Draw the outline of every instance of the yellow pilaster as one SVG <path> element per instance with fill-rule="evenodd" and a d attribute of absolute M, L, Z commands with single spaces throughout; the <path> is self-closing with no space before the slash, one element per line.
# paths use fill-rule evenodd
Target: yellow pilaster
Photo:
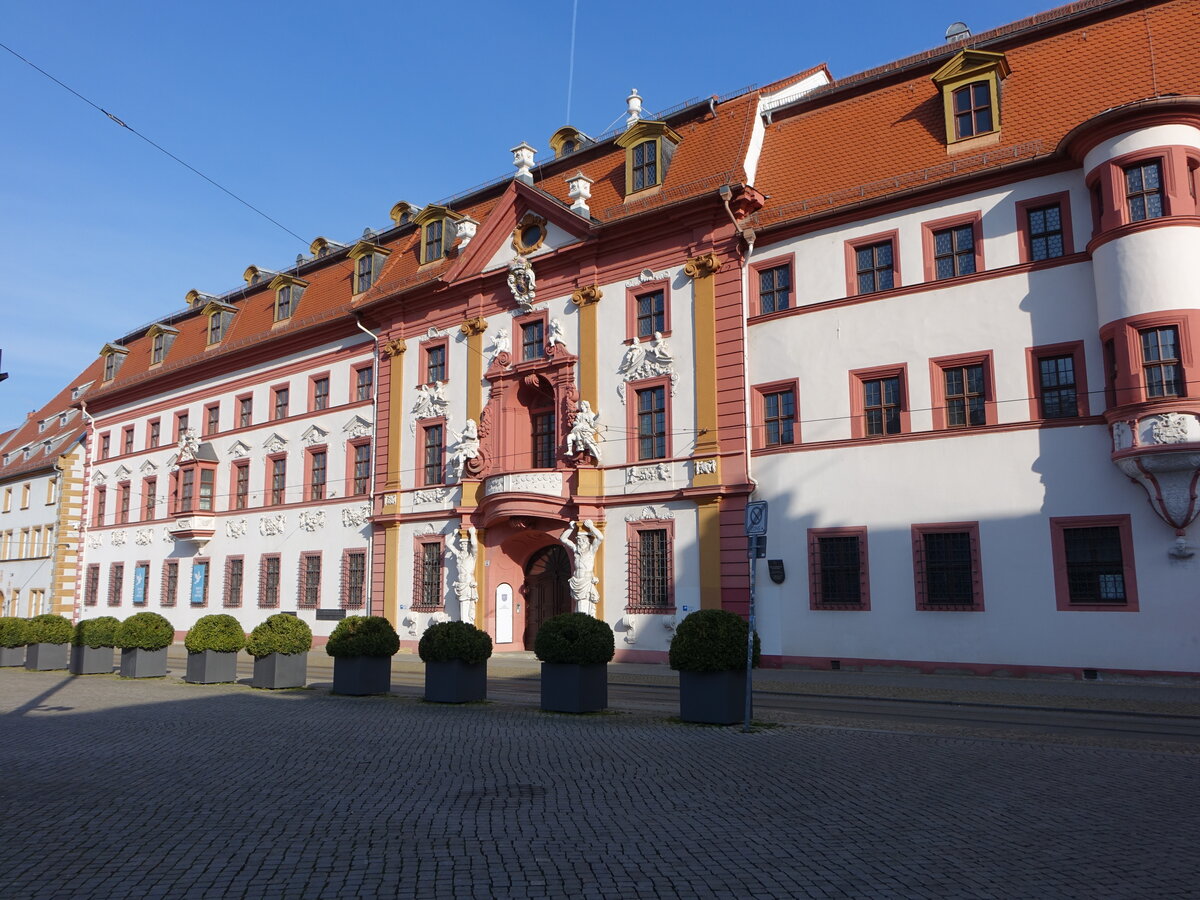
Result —
<path fill-rule="evenodd" d="M 461 332 L 467 336 L 467 417 L 479 421 L 483 406 L 483 389 L 482 385 L 483 367 L 483 335 L 487 327 L 487 321 L 481 317 L 466 319 L 460 326 Z"/>
<path fill-rule="evenodd" d="M 475 613 L 475 624 L 478 629 L 485 630 L 487 608 L 491 598 L 486 588 L 485 578 L 486 570 L 485 565 L 486 561 L 485 530 L 478 529 L 476 535 L 478 543 L 478 549 L 475 564 L 475 575 L 478 588 L 478 600 Z"/>
<path fill-rule="evenodd" d="M 684 268 L 685 274 L 692 278 L 694 291 L 694 372 L 696 396 L 696 427 L 698 434 L 693 454 L 696 460 L 712 458 L 716 464 L 704 467 L 710 470 L 694 472 L 692 483 L 695 487 L 715 487 L 721 484 L 720 460 L 717 456 L 718 415 L 716 358 L 717 336 L 714 275 L 721 269 L 721 262 L 714 253 L 710 252 L 690 259 Z M 701 545 L 702 559 L 707 557 L 706 548 Z"/>
<path fill-rule="evenodd" d="M 598 304 L 603 295 L 602 289 L 594 285 L 578 289 L 572 293 L 571 300 L 579 309 L 580 321 L 579 368 L 580 398 L 589 401 L 596 409 L 599 398 L 599 353 Z M 577 493 L 582 496 L 597 497 L 602 496 L 604 491 L 602 471 L 595 468 L 578 469 Z"/>
<path fill-rule="evenodd" d="M 720 504 L 719 498 L 715 497 L 697 502 L 698 530 L 698 544 L 700 563 L 700 592 L 702 609 L 712 609 L 721 608 Z"/>
<path fill-rule="evenodd" d="M 605 617 L 604 588 L 604 553 L 607 542 L 607 534 L 606 540 L 600 543 L 597 549 L 594 565 L 594 575 L 601 580 L 597 586 L 599 593 L 599 599 L 596 610 L 596 618 L 603 621 Z M 597 530 L 604 534 L 606 530 L 605 523 L 594 523 Z"/>
<path fill-rule="evenodd" d="M 400 528 L 398 523 L 392 523 L 386 526 L 384 537 L 385 541 L 384 616 L 395 628 L 399 626 L 398 612 L 399 608 L 399 585 L 398 581 L 399 561 Z"/>
<path fill-rule="evenodd" d="M 384 515 L 395 515 L 399 510 L 398 492 L 401 486 L 401 477 L 403 421 L 403 355 L 406 350 L 406 343 L 401 337 L 383 343 L 382 352 L 390 359 L 388 398 L 388 443 L 386 451 L 387 466 L 379 511 Z M 398 575 L 399 571 L 400 531 L 398 523 L 391 522 L 384 526 L 384 617 L 398 628 L 399 592 Z"/>

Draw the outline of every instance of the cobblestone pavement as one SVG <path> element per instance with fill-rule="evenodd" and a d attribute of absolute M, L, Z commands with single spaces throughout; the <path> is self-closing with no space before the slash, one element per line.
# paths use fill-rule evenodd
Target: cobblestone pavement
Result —
<path fill-rule="evenodd" d="M 646 712 L 569 717 L 502 702 L 443 708 L 405 697 L 343 698 L 312 690 L 260 692 L 241 686 L 205 686 L 0 669 L 0 898 L 163 897 L 497 897 L 666 898 L 675 897 L 1200 898 L 1200 769 L 1192 756 L 1026 742 L 785 725 L 743 735 L 735 728 L 689 727 Z"/>

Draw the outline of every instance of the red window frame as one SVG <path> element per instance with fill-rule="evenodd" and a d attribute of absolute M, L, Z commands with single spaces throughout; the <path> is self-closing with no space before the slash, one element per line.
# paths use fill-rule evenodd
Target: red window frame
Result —
<path fill-rule="evenodd" d="M 790 253 L 752 262 L 750 268 L 751 315 L 764 315 L 784 309 L 796 308 L 795 263 L 795 253 Z M 790 286 L 788 301 L 784 307 L 776 306 L 772 310 L 763 309 L 762 290 L 762 277 L 766 272 L 786 267 Z"/>
<path fill-rule="evenodd" d="M 549 348 L 549 312 L 545 309 L 540 309 L 533 313 L 512 318 L 512 338 L 514 358 L 519 363 L 533 363 L 546 358 Z M 539 355 L 526 356 L 525 332 L 526 326 L 540 326 L 541 332 L 541 351 Z"/>
<path fill-rule="evenodd" d="M 132 454 L 134 450 L 134 426 L 130 425 L 123 428 L 122 435 L 122 455 Z"/>
<path fill-rule="evenodd" d="M 124 571 L 124 562 L 111 562 L 109 570 L 108 592 L 107 605 L 110 607 L 120 607 L 122 602 L 121 594 L 123 589 Z"/>
<path fill-rule="evenodd" d="M 850 380 L 851 436 L 856 439 L 885 440 L 898 434 L 911 434 L 911 415 L 908 391 L 908 371 L 906 363 L 893 365 L 851 370 L 849 374 Z M 867 383 L 885 380 L 896 378 L 899 383 L 899 432 L 871 434 L 867 423 L 868 408 L 866 403 Z"/>
<path fill-rule="evenodd" d="M 448 383 L 450 374 L 449 347 L 449 338 L 437 338 L 421 343 L 421 367 L 420 372 L 422 385 L 432 385 L 436 382 Z M 439 368 L 442 377 L 436 378 Z M 440 367 L 438 363 L 440 353 Z"/>
<path fill-rule="evenodd" d="M 626 612 L 641 614 L 674 614 L 676 610 L 675 581 L 675 522 L 671 519 L 645 519 L 634 522 L 626 522 L 627 587 Z M 642 587 L 643 562 L 641 541 L 643 533 L 663 531 L 665 535 L 665 546 L 664 550 L 665 568 L 660 579 L 666 602 L 662 605 L 642 604 Z"/>
<path fill-rule="evenodd" d="M 1140 610 L 1139 604 L 1130 516 L 1126 514 L 1103 516 L 1053 517 L 1049 518 L 1056 601 L 1056 607 L 1059 611 L 1110 612 L 1136 612 Z M 1071 601 L 1070 578 L 1070 567 L 1068 563 L 1065 531 L 1073 529 L 1102 528 L 1118 528 L 1125 601 L 1117 603 L 1091 603 Z"/>
<path fill-rule="evenodd" d="M 157 519 L 157 476 L 150 476 L 143 479 L 142 492 L 142 502 L 143 508 L 142 521 L 153 521 Z"/>
<path fill-rule="evenodd" d="M 322 551 L 305 551 L 300 554 L 297 588 L 297 607 L 301 609 L 320 609 L 321 592 L 323 575 Z M 315 573 L 312 566 L 312 561 L 316 562 Z M 313 583 L 315 574 L 315 585 Z"/>
<path fill-rule="evenodd" d="M 997 424 L 997 406 L 995 398 L 995 381 L 992 350 L 988 350 L 964 355 L 934 358 L 929 361 L 930 371 L 933 430 L 966 431 L 985 426 Z M 985 421 L 980 425 L 949 426 L 947 422 L 947 402 L 945 386 L 945 372 L 950 369 L 977 366 L 983 366 L 984 388 L 984 403 Z"/>
<path fill-rule="evenodd" d="M 308 410 L 313 413 L 329 409 L 331 395 L 331 386 L 330 373 L 326 371 L 310 375 L 308 385 Z"/>
<path fill-rule="evenodd" d="M 673 451 L 672 428 L 672 408 L 671 385 L 669 377 L 662 376 L 628 383 L 626 395 L 628 399 L 626 407 L 628 435 L 628 462 L 632 464 L 661 462 L 672 458 Z M 661 389 L 663 393 L 664 413 L 663 455 L 645 457 L 641 456 L 640 405 L 640 392 Z"/>
<path fill-rule="evenodd" d="M 154 418 L 147 421 L 146 444 L 147 449 L 151 449 L 159 447 L 161 439 L 161 420 L 158 418 Z"/>
<path fill-rule="evenodd" d="M 347 442 L 346 453 L 348 496 L 365 496 L 369 494 L 370 490 L 372 470 L 372 449 L 370 437 L 364 437 Z M 365 461 L 360 460 L 359 456 L 362 449 L 366 450 Z"/>
<path fill-rule="evenodd" d="M 870 611 L 870 584 L 866 526 L 840 527 L 813 528 L 807 529 L 809 577 L 809 607 L 813 610 L 839 610 Z M 821 552 L 821 542 L 822 538 L 857 538 L 859 598 L 858 602 L 825 601 L 823 562 Z"/>
<path fill-rule="evenodd" d="M 885 292 L 902 286 L 899 247 L 899 231 L 894 229 L 889 231 L 872 234 L 845 241 L 844 246 L 846 289 L 846 297 L 861 296 Z M 888 288 L 877 288 L 868 292 L 859 289 L 857 254 L 860 249 L 872 248 L 883 244 L 890 244 L 892 253 L 892 286 Z M 872 271 L 879 270 L 875 266 Z"/>
<path fill-rule="evenodd" d="M 640 335 L 638 323 L 639 298 L 661 291 L 663 296 L 663 328 L 661 332 L 664 337 L 670 336 L 672 327 L 671 306 L 671 287 L 669 278 L 659 278 L 640 283 L 635 287 L 626 287 L 626 343 L 649 341 L 654 339 L 653 331 L 647 335 Z"/>
<path fill-rule="evenodd" d="M 100 564 L 89 564 L 87 568 L 84 592 L 84 606 L 96 606 L 98 602 L 99 585 L 101 570 Z"/>
<path fill-rule="evenodd" d="M 287 504 L 287 458 L 286 453 L 278 453 L 267 456 L 265 464 L 264 506 L 275 506 Z M 275 465 L 282 462 L 282 467 Z"/>
<path fill-rule="evenodd" d="M 207 404 L 204 408 L 205 418 L 204 434 L 207 436 L 218 434 L 220 430 L 220 416 L 218 403 Z"/>
<path fill-rule="evenodd" d="M 328 498 L 329 467 L 330 461 L 327 445 L 315 445 L 306 449 L 305 454 L 304 485 L 304 497 L 306 501 L 320 501 Z"/>
<path fill-rule="evenodd" d="M 188 429 L 190 420 L 189 413 L 187 410 L 177 411 L 174 415 L 174 443 L 178 444 L 183 433 Z"/>
<path fill-rule="evenodd" d="M 374 384 L 374 367 L 372 363 L 368 363 L 352 367 L 352 375 L 351 388 L 353 395 L 350 402 L 358 402 L 370 400 L 373 396 Z M 365 396 L 362 395 L 365 387 Z"/>
<path fill-rule="evenodd" d="M 923 611 L 984 611 L 983 581 L 978 522 L 915 524 L 911 526 L 916 608 Z M 967 533 L 969 541 L 972 599 L 970 603 L 957 604 L 929 602 L 929 572 L 927 564 L 924 537 L 928 535 Z"/>
<path fill-rule="evenodd" d="M 249 507 L 249 485 L 250 481 L 249 460 L 238 460 L 231 463 L 231 477 L 230 482 L 232 487 L 231 510 L 243 510 Z"/>
<path fill-rule="evenodd" d="M 1026 368 L 1028 383 L 1030 419 L 1036 421 L 1048 421 L 1069 420 L 1090 415 L 1090 404 L 1087 383 L 1084 347 L 1084 341 L 1075 341 L 1043 345 L 1026 348 Z M 1068 356 L 1072 358 L 1075 379 L 1076 409 L 1074 416 L 1047 417 L 1043 415 L 1043 388 L 1040 370 L 1040 360 Z"/>
<path fill-rule="evenodd" d="M 123 481 L 118 484 L 118 495 L 117 524 L 128 524 L 130 512 L 131 494 L 131 485 L 129 481 Z"/>
<path fill-rule="evenodd" d="M 801 444 L 800 399 L 797 378 L 752 385 L 752 400 L 751 420 L 752 447 L 755 450 L 775 449 Z M 792 425 L 792 440 L 786 443 L 768 444 L 766 440 L 767 425 L 766 414 L 766 396 L 791 390 L 793 397 L 795 414 Z"/>
<path fill-rule="evenodd" d="M 245 568 L 244 557 L 240 555 L 226 556 L 223 589 L 223 606 L 227 608 L 241 608 L 243 604 L 245 585 Z"/>
<path fill-rule="evenodd" d="M 272 386 L 271 391 L 272 406 L 271 411 L 271 421 L 277 421 L 288 418 L 290 411 L 290 385 L 286 383 Z M 282 416 L 280 413 L 282 409 Z"/>
<path fill-rule="evenodd" d="M 247 428 L 253 425 L 253 394 L 244 394 L 238 395 L 235 399 L 238 411 L 238 428 Z"/>
<path fill-rule="evenodd" d="M 280 596 L 282 588 L 282 574 L 281 553 L 265 553 L 260 556 L 259 573 L 258 608 L 273 609 L 280 607 Z M 274 580 L 273 587 L 270 583 L 272 576 Z"/>
<path fill-rule="evenodd" d="M 414 538 L 413 600 L 411 605 L 414 610 L 429 611 L 445 608 L 445 542 L 442 536 Z M 437 562 L 437 573 L 436 602 L 431 602 L 426 595 L 427 589 L 433 582 L 426 579 L 425 562 L 435 558 Z"/>
<path fill-rule="evenodd" d="M 950 281 L 985 271 L 982 224 L 982 212 L 974 211 L 958 215 L 921 223 L 925 282 Z M 973 247 L 974 271 L 970 273 L 959 272 L 956 262 L 954 275 L 938 279 L 935 252 L 936 235 L 944 231 L 965 227 L 971 226 L 973 237 Z"/>
<path fill-rule="evenodd" d="M 1071 199 L 1069 190 L 1053 194 L 1041 196 L 1017 202 L 1015 209 L 1019 259 L 1020 263 L 1045 262 L 1074 254 L 1073 229 L 1071 211 Z M 1029 219 L 1031 213 L 1056 204 L 1059 206 L 1062 237 L 1062 254 L 1057 257 L 1050 257 L 1046 260 L 1038 261 L 1033 260 L 1032 245 L 1035 236 L 1032 232 Z"/>
<path fill-rule="evenodd" d="M 212 560 L 208 557 L 197 556 L 192 558 L 192 573 L 200 565 L 204 565 L 204 586 L 201 603 L 192 602 L 192 595 L 191 590 L 192 576 L 189 574 L 188 587 L 188 606 L 193 609 L 208 608 L 213 575 L 212 570 Z"/>
<path fill-rule="evenodd" d="M 446 420 L 443 416 L 423 421 L 420 430 L 421 442 L 418 448 L 419 460 L 418 473 L 420 486 L 432 486 L 444 484 L 446 476 Z M 438 444 L 440 459 L 438 466 L 438 480 L 430 480 L 432 464 L 429 458 L 429 451 L 432 447 L 429 440 L 430 436 L 434 429 L 438 430 L 439 440 Z"/>
<path fill-rule="evenodd" d="M 367 606 L 369 582 L 368 575 L 368 555 L 366 547 L 360 548 L 348 548 L 343 551 L 342 562 L 342 575 L 341 608 L 346 609 L 362 609 Z M 353 596 L 355 585 L 354 558 L 361 557 L 361 581 L 358 585 L 358 596 L 356 600 Z"/>
<path fill-rule="evenodd" d="M 163 565 L 162 582 L 162 591 L 160 595 L 160 606 L 166 608 L 175 607 L 177 603 L 178 589 L 178 573 L 179 563 L 178 559 L 165 559 Z"/>

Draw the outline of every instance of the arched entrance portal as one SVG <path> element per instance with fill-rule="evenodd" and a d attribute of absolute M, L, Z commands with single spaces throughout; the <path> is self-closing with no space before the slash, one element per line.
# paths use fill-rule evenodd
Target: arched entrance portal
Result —
<path fill-rule="evenodd" d="M 532 651 L 537 633 L 543 621 L 556 615 L 572 611 L 572 606 L 568 583 L 572 573 L 572 564 L 569 556 L 563 547 L 556 544 L 541 549 L 532 556 L 526 566 L 524 591 L 527 605 L 525 620 L 524 647 Z"/>

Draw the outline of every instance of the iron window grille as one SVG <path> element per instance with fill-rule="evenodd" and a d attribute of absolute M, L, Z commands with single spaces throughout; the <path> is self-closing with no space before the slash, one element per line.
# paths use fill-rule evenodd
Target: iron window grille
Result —
<path fill-rule="evenodd" d="M 1116 525 L 1080 528 L 1064 528 L 1062 533 L 1066 560 L 1069 602 L 1092 605 L 1106 604 L 1123 605 L 1127 600 L 1120 530 Z"/>

